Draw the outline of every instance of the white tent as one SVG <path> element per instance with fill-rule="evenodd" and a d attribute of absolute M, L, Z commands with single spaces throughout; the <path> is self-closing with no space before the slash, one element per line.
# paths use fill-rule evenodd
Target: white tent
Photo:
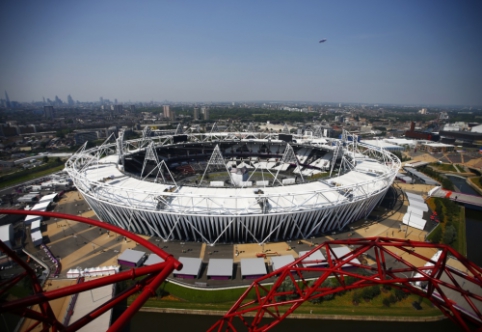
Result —
<path fill-rule="evenodd" d="M 43 238 L 42 234 L 40 230 L 38 230 L 36 231 L 31 233 L 32 242 L 34 246 L 38 246 L 42 244 L 43 242 Z"/>
<path fill-rule="evenodd" d="M 423 211 L 417 208 L 412 206 L 408 206 L 407 210 L 407 214 L 419 217 L 419 218 L 423 218 Z"/>
<path fill-rule="evenodd" d="M 422 230 L 424 229 L 426 222 L 426 220 L 420 218 L 413 215 L 407 214 L 405 214 L 403 218 L 403 223 L 409 226 Z"/>
<path fill-rule="evenodd" d="M 420 195 L 414 194 L 409 192 L 405 192 L 405 193 L 407 196 L 409 200 L 419 201 L 423 203 L 425 202 L 424 198 Z"/>
<path fill-rule="evenodd" d="M 410 197 L 409 199 L 409 206 L 411 206 L 423 211 L 423 212 L 427 212 L 428 210 L 428 206 L 426 204 L 416 200 L 410 200 Z"/>
<path fill-rule="evenodd" d="M 8 225 L 0 226 L 0 240 L 10 248 L 12 248 L 12 244 L 14 239 L 14 235 L 13 228 L 12 224 L 6 224 Z"/>

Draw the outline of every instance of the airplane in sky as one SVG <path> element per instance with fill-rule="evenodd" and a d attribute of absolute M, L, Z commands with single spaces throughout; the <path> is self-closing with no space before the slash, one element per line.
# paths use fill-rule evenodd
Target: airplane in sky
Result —
<path fill-rule="evenodd" d="M 318 42 L 321 43 L 323 43 L 327 41 L 327 39 L 322 39 Z"/>

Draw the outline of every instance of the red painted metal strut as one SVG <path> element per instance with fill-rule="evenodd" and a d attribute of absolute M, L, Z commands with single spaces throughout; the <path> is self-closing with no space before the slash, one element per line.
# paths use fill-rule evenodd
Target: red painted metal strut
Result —
<path fill-rule="evenodd" d="M 334 293 L 370 286 L 387 284 L 429 299 L 445 315 L 465 330 L 482 329 L 482 269 L 448 246 L 421 242 L 380 237 L 368 238 L 340 240 L 325 242 L 291 263 L 256 280 L 244 293 L 223 318 L 211 327 L 209 331 L 236 331 L 235 321 L 239 322 L 250 331 L 266 331 L 278 324 L 297 309 L 302 304 Z M 430 248 L 441 252 L 436 260 L 431 260 L 435 250 L 431 250 L 430 258 L 420 253 L 422 248 Z M 348 245 L 353 249 L 342 256 L 336 256 L 334 248 Z M 321 249 L 327 259 L 321 260 L 310 259 L 311 254 Z M 450 256 L 456 258 L 458 266 L 454 268 L 448 264 Z M 329 278 L 335 278 L 336 282 L 324 283 Z M 404 259 L 410 256 L 414 259 Z"/>
<path fill-rule="evenodd" d="M 111 231 L 126 237 L 138 243 L 164 259 L 164 262 L 149 266 L 136 268 L 113 275 L 96 279 L 50 291 L 43 291 L 34 271 L 8 247 L 0 240 L 0 250 L 13 259 L 18 265 L 24 269 L 23 273 L 0 283 L 0 295 L 7 292 L 21 280 L 29 277 L 33 285 L 33 294 L 17 300 L 5 301 L 0 304 L 0 313 L 9 312 L 38 321 L 35 325 L 42 324 L 44 331 L 76 331 L 123 301 L 129 296 L 139 292 L 141 293 L 129 307 L 110 327 L 108 331 L 119 331 L 132 317 L 168 276 L 174 271 L 182 269 L 182 264 L 171 255 L 141 237 L 110 224 L 82 217 L 53 212 L 14 210 L 0 210 L 0 214 L 34 215 L 71 220 L 85 223 Z M 133 286 L 118 294 L 108 301 L 68 326 L 64 326 L 53 313 L 49 301 L 126 280 L 143 277 Z M 35 311 L 36 305 L 39 305 L 40 311 Z"/>

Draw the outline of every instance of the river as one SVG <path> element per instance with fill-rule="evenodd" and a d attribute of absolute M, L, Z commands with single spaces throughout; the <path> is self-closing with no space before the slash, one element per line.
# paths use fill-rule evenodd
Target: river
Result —
<path fill-rule="evenodd" d="M 361 332 L 365 331 L 376 332 L 388 332 L 422 332 L 433 331 L 442 332 L 457 331 L 458 327 L 449 320 L 445 320 L 433 322 L 413 323 L 387 322 L 361 321 L 323 320 L 312 320 L 286 319 L 278 325 L 269 330 L 275 332 L 302 331 L 304 332 L 325 330 L 326 331 L 352 331 Z M 162 331 L 190 332 L 197 331 L 205 331 L 215 323 L 220 317 L 212 316 L 173 314 L 164 314 L 156 313 L 138 312 L 133 318 L 129 326 L 123 331 L 128 332 L 144 331 L 144 332 L 157 330 Z M 236 325 L 237 331 L 247 331 L 242 326 Z"/>
<path fill-rule="evenodd" d="M 482 231 L 482 214 L 480 210 L 473 210 L 475 209 L 466 208 L 465 212 L 466 214 L 466 229 L 467 251 L 467 257 L 472 261 L 479 266 L 482 266 L 482 251 L 479 246 L 480 238 Z M 456 176 L 447 176 L 451 181 L 457 188 L 460 192 L 473 195 L 480 196 L 478 193 L 467 184 L 465 178 L 461 178 Z"/>

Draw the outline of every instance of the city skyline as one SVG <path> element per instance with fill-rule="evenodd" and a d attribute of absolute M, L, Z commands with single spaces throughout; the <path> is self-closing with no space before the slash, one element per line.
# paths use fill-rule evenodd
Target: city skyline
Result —
<path fill-rule="evenodd" d="M 58 96 L 65 102 L 70 94 L 74 100 L 98 101 L 101 96 L 122 102 L 169 100 L 175 102 L 292 101 L 424 105 L 455 105 L 482 106 L 482 67 L 479 60 L 482 52 L 482 23 L 478 18 L 482 12 L 481 2 L 443 3 L 428 1 L 367 1 L 362 3 L 351 1 L 335 4 L 311 2 L 294 3 L 282 1 L 227 3 L 220 1 L 201 3 L 190 1 L 180 3 L 148 2 L 139 5 L 124 1 L 86 2 L 72 4 L 51 2 L 0 3 L 0 26 L 4 32 L 4 52 L 0 66 L 0 88 L 7 92 L 11 101 L 28 102 Z"/>

